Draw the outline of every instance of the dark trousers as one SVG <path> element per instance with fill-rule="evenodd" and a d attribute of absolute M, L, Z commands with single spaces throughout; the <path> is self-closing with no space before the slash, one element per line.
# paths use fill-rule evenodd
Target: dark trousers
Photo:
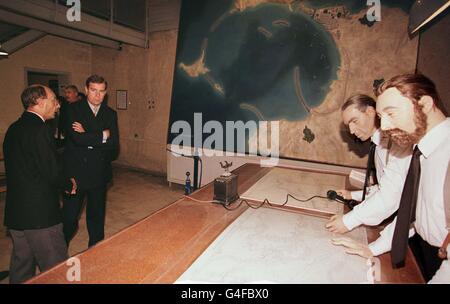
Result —
<path fill-rule="evenodd" d="M 413 237 L 409 239 L 409 245 L 414 255 L 423 276 L 426 282 L 430 281 L 434 275 L 440 267 L 443 260 L 438 257 L 438 253 L 439 247 L 435 247 L 429 244 L 417 233 Z"/>
<path fill-rule="evenodd" d="M 77 193 L 76 195 L 64 198 L 63 207 L 63 215 L 64 233 L 67 244 L 71 241 L 77 230 L 78 226 L 78 222 L 83 205 L 84 198 L 87 196 L 86 212 L 86 220 L 89 237 L 89 247 L 104 239 L 105 208 L 106 200 L 106 185 L 91 189 L 77 189 Z"/>
<path fill-rule="evenodd" d="M 58 224 L 47 228 L 30 230 L 17 230 L 9 229 L 13 244 L 13 250 L 11 255 L 10 268 L 10 284 L 16 284 L 21 283 L 29 279 L 35 275 L 36 266 L 38 266 L 41 272 L 45 271 L 62 262 L 68 258 L 67 247 L 66 243 L 64 239 L 62 224 Z"/>

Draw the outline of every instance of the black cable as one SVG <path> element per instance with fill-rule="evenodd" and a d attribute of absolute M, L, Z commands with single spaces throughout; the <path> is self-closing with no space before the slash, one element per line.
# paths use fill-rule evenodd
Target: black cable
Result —
<path fill-rule="evenodd" d="M 230 211 L 238 209 L 242 204 L 244 201 L 250 208 L 254 209 L 257 209 L 261 207 L 265 204 L 267 204 L 272 207 L 279 206 L 277 207 L 284 206 L 288 203 L 289 197 L 290 197 L 297 201 L 303 202 L 307 202 L 315 198 L 318 198 L 329 199 L 328 197 L 320 196 L 316 195 L 304 200 L 297 198 L 290 194 L 288 194 L 287 193 L 285 202 L 282 204 L 272 204 L 266 197 L 264 200 L 259 206 L 255 207 L 251 205 L 248 201 L 244 199 L 240 200 L 240 202 L 238 206 L 233 208 L 228 208 L 228 206 L 224 204 L 222 204 L 224 208 Z M 198 188 L 202 187 L 201 186 L 202 175 L 203 167 L 202 159 L 201 158 L 197 156 L 187 155 L 176 152 L 173 151 L 167 148 L 166 149 L 166 150 L 172 153 L 179 155 L 183 157 L 192 158 L 198 157 L 198 158 L 200 162 L 200 173 L 199 184 Z"/>
<path fill-rule="evenodd" d="M 198 158 L 200 162 L 200 175 L 198 188 L 201 188 L 202 175 L 203 167 L 202 159 L 199 157 Z"/>
<path fill-rule="evenodd" d="M 173 151 L 167 148 L 166 147 L 166 151 L 179 155 L 183 157 L 192 158 L 193 158 L 195 157 L 191 155 L 187 155 Z"/>
<path fill-rule="evenodd" d="M 249 205 L 247 201 L 243 200 L 241 200 L 237 206 L 238 207 L 230 208 L 226 205 L 224 204 L 222 204 L 223 207 L 229 211 L 233 211 L 237 209 L 241 206 L 244 201 L 248 204 L 246 205 Z"/>
<path fill-rule="evenodd" d="M 297 198 L 290 194 L 288 194 L 287 193 L 285 202 L 282 204 L 272 204 L 266 197 L 263 202 L 259 203 L 261 204 L 255 207 L 246 200 L 242 198 L 237 206 L 238 207 L 229 208 L 226 204 L 222 204 L 224 208 L 230 211 L 232 211 L 238 209 L 244 202 L 248 205 L 247 206 L 253 209 L 258 209 L 264 205 L 265 204 L 267 204 L 272 207 L 276 207 L 285 206 L 289 200 L 289 196 L 295 200 L 302 202 L 306 202 L 316 198 L 330 199 L 328 197 L 320 196 L 316 195 L 304 200 L 300 199 Z"/>
<path fill-rule="evenodd" d="M 305 200 L 299 199 L 290 194 L 287 194 L 286 199 L 284 203 L 280 205 L 278 204 L 276 204 L 272 205 L 266 198 L 265 200 L 269 206 L 282 206 L 286 205 L 290 197 L 297 201 L 303 202 L 307 202 L 315 198 L 321 198 L 328 199 L 328 197 L 320 196 L 316 195 L 309 198 Z"/>

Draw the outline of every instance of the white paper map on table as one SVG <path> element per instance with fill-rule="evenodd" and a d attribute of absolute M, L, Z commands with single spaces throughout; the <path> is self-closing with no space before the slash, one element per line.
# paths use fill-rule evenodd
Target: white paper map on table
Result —
<path fill-rule="evenodd" d="M 274 168 L 264 176 L 249 189 L 239 196 L 240 198 L 258 201 L 262 201 L 267 198 L 271 203 L 282 204 L 286 201 L 287 194 L 290 194 L 299 199 L 307 199 L 313 196 L 317 195 L 326 197 L 327 190 L 344 189 L 345 185 L 346 176 L 332 174 L 311 172 L 280 168 Z M 307 202 L 302 202 L 289 198 L 287 206 L 292 206 L 299 207 L 310 210 L 316 210 L 334 214 L 343 214 L 343 204 L 328 199 L 320 198 L 315 198 Z"/>
<path fill-rule="evenodd" d="M 332 245 L 331 238 L 336 235 L 327 231 L 324 227 L 327 220 L 311 216 L 267 208 L 260 208 L 255 210 L 250 208 L 222 232 L 218 237 L 189 268 L 178 279 L 175 283 L 194 283 L 198 282 L 219 283 L 253 283 L 257 282 L 290 283 L 368 283 L 367 275 L 370 269 L 366 264 L 367 260 L 358 256 L 346 254 L 344 247 Z M 345 235 L 367 244 L 367 236 L 364 228 L 358 228 Z"/>

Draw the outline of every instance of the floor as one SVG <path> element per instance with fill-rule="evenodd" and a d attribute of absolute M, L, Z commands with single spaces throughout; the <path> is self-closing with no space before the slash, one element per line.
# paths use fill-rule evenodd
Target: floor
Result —
<path fill-rule="evenodd" d="M 173 184 L 170 188 L 164 177 L 157 177 L 144 173 L 122 168 L 114 168 L 114 183 L 108 191 L 105 230 L 105 238 L 109 237 L 160 209 L 179 199 L 184 194 L 182 185 Z M 9 261 L 12 248 L 12 243 L 3 224 L 5 201 L 5 193 L 0 194 L 0 271 L 9 269 Z M 87 249 L 88 239 L 85 218 L 85 210 L 83 210 L 81 218 L 79 222 L 79 230 L 69 246 L 69 253 L 71 256 Z M 9 279 L 5 278 L 0 284 L 7 284 Z"/>

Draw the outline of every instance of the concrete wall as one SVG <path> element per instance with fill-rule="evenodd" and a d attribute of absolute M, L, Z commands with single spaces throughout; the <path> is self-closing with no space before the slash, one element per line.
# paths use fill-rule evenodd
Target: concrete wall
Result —
<path fill-rule="evenodd" d="M 440 17 L 421 32 L 420 39 L 418 57 L 417 70 L 432 79 L 436 85 L 441 98 L 448 113 L 450 114 L 450 84 L 449 80 L 450 76 L 450 11 L 448 10 L 444 15 Z"/>
<path fill-rule="evenodd" d="M 58 72 L 66 72 L 70 73 L 70 81 L 78 86 L 82 86 L 87 76 L 91 71 L 91 46 L 89 45 L 52 36 L 46 36 L 41 39 L 14 53 L 7 59 L 0 60 L 0 101 L 2 110 L 0 112 L 0 143 L 3 142 L 4 135 L 9 125 L 18 118 L 23 111 L 23 109 L 20 99 L 20 94 L 26 86 L 25 68 L 36 70 Z"/>
<path fill-rule="evenodd" d="M 4 135 L 9 125 L 18 118 L 23 110 L 20 100 L 20 95 L 25 86 L 25 68 L 30 68 L 34 70 L 70 73 L 70 81 L 82 89 L 86 78 L 91 74 L 96 73 L 105 77 L 109 84 L 108 91 L 109 105 L 118 112 L 120 133 L 121 153 L 116 163 L 149 171 L 165 176 L 167 169 L 165 151 L 170 110 L 172 86 L 178 30 L 163 31 L 150 34 L 150 49 L 146 49 L 125 45 L 121 51 L 97 47 L 52 36 L 47 36 L 20 50 L 0 62 L 0 98 L 3 109 L 0 113 L 0 143 L 3 142 Z M 116 90 L 128 90 L 128 105 L 127 110 L 116 110 Z"/>
<path fill-rule="evenodd" d="M 173 75 L 175 61 L 177 37 L 177 30 L 158 32 L 150 34 L 150 49 L 146 50 L 131 46 L 124 46 L 121 52 L 97 47 L 92 47 L 92 70 L 104 76 L 109 81 L 109 105 L 116 110 L 116 90 L 128 90 L 128 104 L 126 110 L 117 110 L 119 119 L 121 149 L 119 158 L 116 163 L 126 166 L 138 168 L 160 174 L 166 174 L 166 155 L 165 151 L 170 110 Z"/>

